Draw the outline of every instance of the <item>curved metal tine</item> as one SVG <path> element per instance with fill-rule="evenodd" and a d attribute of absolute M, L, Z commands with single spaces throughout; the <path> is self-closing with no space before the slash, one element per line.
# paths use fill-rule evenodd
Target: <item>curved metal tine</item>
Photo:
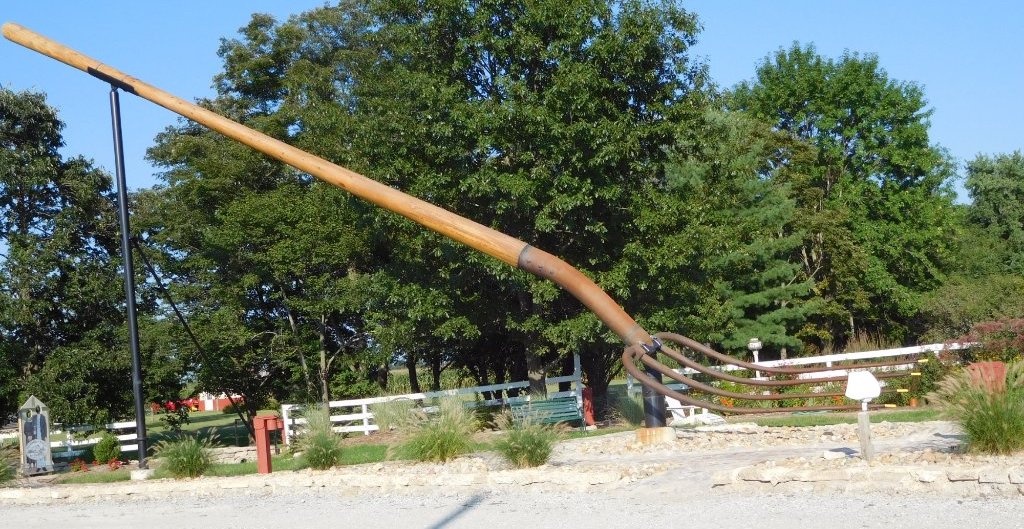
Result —
<path fill-rule="evenodd" d="M 823 372 L 838 370 L 859 369 L 874 367 L 889 367 L 903 365 L 913 362 L 905 360 L 853 364 L 806 368 L 795 368 L 764 366 L 747 362 L 719 352 L 688 337 L 674 333 L 662 332 L 654 335 L 656 338 L 674 343 L 724 363 L 748 369 L 777 374 L 799 374 Z M 916 354 L 911 356 L 921 356 Z"/>
<path fill-rule="evenodd" d="M 635 361 L 646 356 L 645 352 L 637 346 L 627 347 L 623 352 L 622 359 L 626 372 L 642 384 L 646 385 L 662 395 L 678 400 L 682 403 L 728 414 L 759 414 L 800 411 L 855 411 L 860 409 L 859 405 L 837 406 L 810 406 L 779 408 L 761 408 L 731 407 L 694 398 L 669 388 L 646 374 L 636 366 Z M 870 405 L 871 409 L 883 408 L 881 405 Z M 679 375 L 673 371 L 674 375 Z M 674 379 L 672 375 L 667 375 Z"/>

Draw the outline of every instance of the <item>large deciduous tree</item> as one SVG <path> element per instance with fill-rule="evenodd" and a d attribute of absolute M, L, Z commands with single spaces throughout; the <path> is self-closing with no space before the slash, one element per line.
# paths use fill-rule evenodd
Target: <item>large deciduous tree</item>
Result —
<path fill-rule="evenodd" d="M 372 176 L 554 253 L 583 270 L 635 312 L 653 311 L 642 292 L 658 288 L 653 284 L 636 284 L 625 272 L 643 253 L 623 253 L 638 231 L 637 221 L 655 190 L 664 190 L 665 149 L 674 139 L 674 120 L 699 82 L 702 68 L 689 62 L 686 53 L 696 31 L 695 17 L 675 5 L 605 1 L 504 3 L 461 1 L 369 2 L 374 30 L 369 37 L 376 61 L 359 72 L 355 89 L 360 134 L 353 138 Z M 581 352 L 592 383 L 600 394 L 614 370 L 621 346 L 581 304 L 553 286 L 388 217 L 420 252 L 413 260 L 427 265 L 413 276 L 451 297 L 474 329 L 475 357 L 493 351 L 476 370 L 480 381 L 506 370 L 539 383 L 542 367 L 561 355 Z"/>
<path fill-rule="evenodd" d="M 1009 154 L 1003 154 L 992 156 L 979 156 L 967 164 L 967 176 L 964 184 L 972 200 L 968 213 L 969 221 L 983 230 L 989 235 L 1002 242 L 1003 252 L 997 252 L 1003 271 L 1020 274 L 1024 269 L 1024 155 L 1019 151 Z"/>
<path fill-rule="evenodd" d="M 66 423 L 87 422 L 98 423 L 129 416 L 132 409 L 130 359 L 127 349 L 116 219 L 111 178 L 80 157 L 65 159 L 57 151 L 63 144 L 60 120 L 41 94 L 0 89 L 0 373 L 0 418 L 5 416 L 30 392 L 48 404 L 55 419 Z M 146 360 L 163 358 L 156 354 Z M 172 383 L 179 374 L 169 376 Z"/>
<path fill-rule="evenodd" d="M 387 361 L 368 347 L 364 324 L 369 266 L 375 255 L 374 241 L 387 235 L 373 230 L 364 205 L 344 192 L 300 174 L 248 148 L 193 124 L 184 124 L 162 133 L 148 156 L 165 170 L 166 187 L 146 194 L 140 224 L 149 244 L 161 250 L 161 267 L 193 323 L 199 346 L 189 346 L 201 389 L 243 394 L 248 412 L 253 415 L 269 397 L 328 401 L 334 396 L 361 395 L 372 389 L 368 381 L 386 371 Z M 341 8 L 322 8 L 295 18 L 280 28 L 269 16 L 255 15 L 237 40 L 225 40 L 219 52 L 226 66 L 216 79 L 218 98 L 201 103 L 242 123 L 316 153 L 345 162 L 343 139 L 319 130 L 327 123 L 344 128 L 348 113 L 346 61 L 339 59 L 363 26 L 345 20 L 350 13 Z"/>
<path fill-rule="evenodd" d="M 697 25 L 692 15 L 672 5 L 604 1 L 515 3 L 464 1 L 389 2 L 352 0 L 306 13 L 281 24 L 260 15 L 221 48 L 226 70 L 217 78 L 218 98 L 204 104 L 298 146 L 567 258 L 634 309 L 645 305 L 656 285 L 632 283 L 626 262 L 647 259 L 641 251 L 624 253 L 645 207 L 665 186 L 663 163 L 675 132 L 674 120 L 703 73 L 685 57 Z M 192 290 L 197 310 L 228 310 L 250 331 L 289 334 L 298 361 L 310 364 L 316 350 L 330 354 L 349 343 L 369 356 L 394 354 L 410 363 L 424 357 L 435 369 L 453 363 L 468 369 L 479 382 L 542 375 L 544 365 L 572 352 L 584 352 L 592 383 L 601 391 L 611 376 L 620 345 L 578 302 L 550 285 L 425 231 L 402 218 L 335 198 L 314 219 L 325 226 L 313 236 L 291 229 L 328 193 L 302 200 L 318 185 L 193 127 L 183 126 L 163 136 L 151 156 L 168 168 L 164 228 L 153 227 L 178 267 L 177 279 L 202 287 Z M 309 243 L 294 243 L 291 252 L 267 252 L 293 235 Z M 360 362 L 354 352 L 345 355 L 351 368 Z M 321 251 L 323 267 L 307 264 Z M 288 214 L 267 212 L 274 207 L 294 210 Z"/>
<path fill-rule="evenodd" d="M 837 60 L 822 58 L 813 47 L 796 44 L 765 59 L 753 80 L 739 84 L 731 93 L 730 108 L 748 112 L 782 131 L 813 144 L 817 154 L 808 164 L 782 158 L 792 169 L 785 174 L 800 208 L 798 224 L 806 237 L 799 252 L 806 276 L 815 280 L 818 293 L 826 303 L 818 331 L 805 337 L 821 342 L 843 341 L 861 331 L 886 334 L 899 341 L 908 338 L 907 323 L 918 311 L 921 293 L 940 285 L 949 261 L 953 232 L 953 195 L 949 183 L 953 168 L 942 151 L 928 142 L 929 111 L 919 85 L 891 80 L 874 55 L 845 54 Z"/>

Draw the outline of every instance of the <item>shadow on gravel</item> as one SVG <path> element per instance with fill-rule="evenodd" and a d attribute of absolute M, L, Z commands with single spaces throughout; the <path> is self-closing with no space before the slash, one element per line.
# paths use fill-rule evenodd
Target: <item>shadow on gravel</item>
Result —
<path fill-rule="evenodd" d="M 445 517 L 431 525 L 428 526 L 424 529 L 441 529 L 446 527 L 455 520 L 480 504 L 484 498 L 484 494 L 476 494 Z"/>

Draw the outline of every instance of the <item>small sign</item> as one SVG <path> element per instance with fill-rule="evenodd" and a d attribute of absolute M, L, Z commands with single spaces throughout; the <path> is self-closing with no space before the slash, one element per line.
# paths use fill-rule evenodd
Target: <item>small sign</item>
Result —
<path fill-rule="evenodd" d="M 34 396 L 30 396 L 23 406 L 18 410 L 19 424 L 19 436 L 21 452 L 21 473 L 26 476 L 52 472 L 53 467 L 49 437 L 49 415 L 48 408 Z"/>

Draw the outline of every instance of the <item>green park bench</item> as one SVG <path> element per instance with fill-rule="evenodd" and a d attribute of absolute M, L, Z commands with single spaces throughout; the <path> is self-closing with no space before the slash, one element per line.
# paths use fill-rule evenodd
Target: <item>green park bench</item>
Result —
<path fill-rule="evenodd" d="M 513 404 L 511 410 L 513 421 L 517 424 L 522 424 L 528 422 L 543 424 L 578 423 L 581 429 L 585 431 L 585 422 L 575 396 L 542 400 L 534 400 Z"/>

